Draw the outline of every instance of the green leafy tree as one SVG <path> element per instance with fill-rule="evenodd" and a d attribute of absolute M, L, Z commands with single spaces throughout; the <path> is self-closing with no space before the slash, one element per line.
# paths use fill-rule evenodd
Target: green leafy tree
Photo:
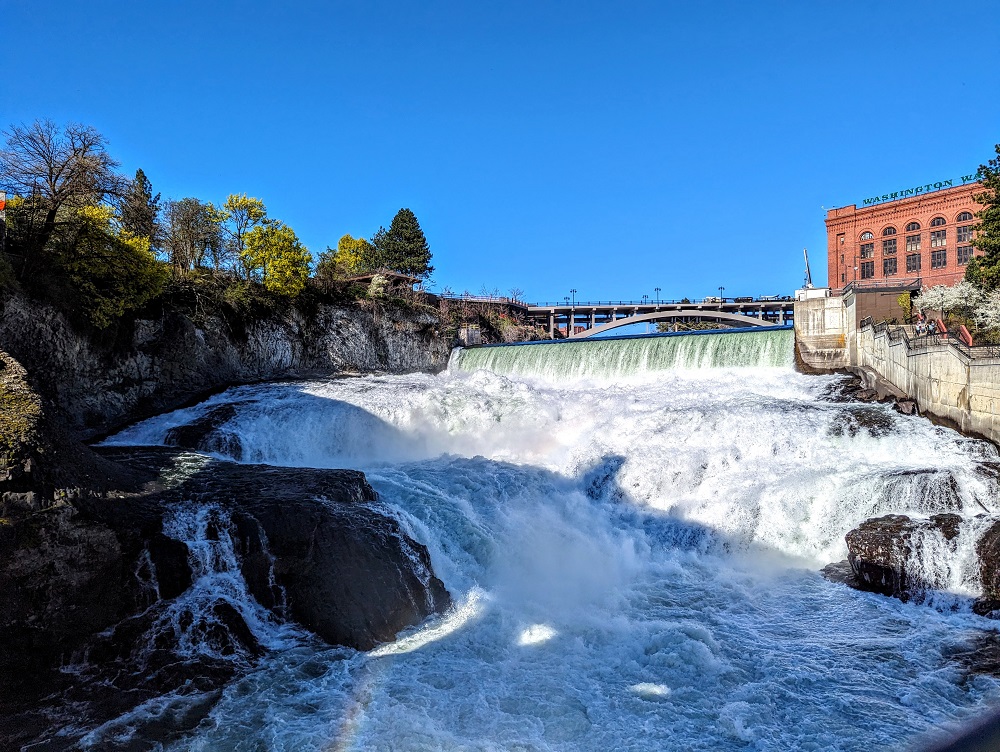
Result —
<path fill-rule="evenodd" d="M 421 278 L 428 278 L 433 272 L 434 268 L 430 266 L 431 254 L 427 241 L 416 217 L 410 209 L 402 208 L 395 215 L 388 230 L 381 227 L 371 241 L 373 249 L 372 260 L 379 267 Z"/>
<path fill-rule="evenodd" d="M 153 195 L 151 184 L 142 169 L 137 169 L 134 180 L 128 183 L 119 203 L 119 215 L 122 229 L 137 237 L 144 237 L 149 239 L 152 246 L 156 246 L 158 238 L 158 220 L 160 208 L 160 194 Z"/>
<path fill-rule="evenodd" d="M 267 211 L 264 203 L 260 198 L 250 197 L 244 194 L 230 194 L 222 208 L 222 227 L 227 239 L 227 255 L 237 261 L 240 274 L 246 281 L 251 278 L 252 270 L 245 265 L 246 253 L 246 240 L 248 233 L 267 222 Z"/>
<path fill-rule="evenodd" d="M 269 291 L 294 298 L 303 288 L 309 275 L 312 256 L 291 228 L 277 220 L 270 220 L 251 229 L 244 238 L 244 249 L 240 260 L 253 278 L 259 278 Z"/>
<path fill-rule="evenodd" d="M 82 207 L 78 212 L 80 222 L 73 242 L 59 256 L 59 269 L 67 285 L 64 298 L 59 302 L 72 308 L 75 313 L 81 313 L 95 328 L 106 328 L 126 313 L 140 308 L 160 293 L 169 275 L 167 267 L 158 261 L 151 249 L 149 238 L 135 235 L 121 226 L 110 207 L 98 205 Z"/>
<path fill-rule="evenodd" d="M 1000 288 L 1000 144 L 996 144 L 995 151 L 998 156 L 979 168 L 978 177 L 984 189 L 982 193 L 974 195 L 974 199 L 984 207 L 976 215 L 980 221 L 975 227 L 974 247 L 984 252 L 982 256 L 978 256 L 969 261 L 966 271 L 966 280 L 987 291 Z"/>

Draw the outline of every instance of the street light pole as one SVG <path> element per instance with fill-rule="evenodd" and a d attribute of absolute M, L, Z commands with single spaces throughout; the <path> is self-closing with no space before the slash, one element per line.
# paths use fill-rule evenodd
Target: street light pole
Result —
<path fill-rule="evenodd" d="M 661 291 L 661 287 L 655 287 L 654 289 L 656 293 L 656 300 L 657 306 L 659 303 L 659 295 Z"/>
<path fill-rule="evenodd" d="M 575 306 L 575 296 L 577 292 L 577 290 L 575 289 L 571 289 L 570 291 L 573 297 L 572 300 L 572 304 L 574 308 Z"/>
<path fill-rule="evenodd" d="M 720 295 L 720 301 L 724 303 L 723 291 L 724 293 L 724 286 L 721 286 L 717 289 L 719 289 Z"/>

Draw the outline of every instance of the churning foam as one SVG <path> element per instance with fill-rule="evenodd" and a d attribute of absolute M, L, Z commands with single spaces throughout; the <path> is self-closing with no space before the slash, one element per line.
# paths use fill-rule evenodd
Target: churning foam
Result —
<path fill-rule="evenodd" d="M 458 603 L 452 612 L 369 655 L 280 648 L 223 697 L 209 722 L 179 748 L 208 749 L 258 745 L 278 750 L 339 748 L 532 749 L 860 749 L 905 745 L 915 734 L 1000 698 L 993 679 L 965 681 L 940 657 L 985 627 L 962 600 L 976 593 L 960 552 L 928 547 L 926 567 L 941 557 L 956 562 L 943 579 L 959 610 L 954 613 L 852 591 L 821 579 L 816 568 L 845 556 L 844 534 L 866 518 L 891 512 L 924 516 L 949 509 L 963 515 L 970 540 L 980 512 L 994 509 L 998 487 L 981 466 L 998 460 L 994 447 L 878 405 L 835 404 L 819 397 L 839 377 L 806 377 L 780 364 L 789 356 L 787 332 L 747 333 L 758 353 L 733 367 L 691 369 L 691 364 L 726 363 L 727 339 L 698 354 L 670 344 L 641 355 L 628 339 L 594 345 L 620 349 L 602 364 L 571 353 L 592 343 L 466 350 L 447 374 L 390 376 L 246 387 L 217 396 L 208 404 L 139 424 L 111 441 L 119 443 L 161 443 L 168 429 L 226 401 L 242 403 L 221 430 L 239 442 L 244 461 L 363 468 L 385 504 L 430 552 L 434 567 Z M 551 348 L 563 362 L 545 365 L 541 348 Z"/>

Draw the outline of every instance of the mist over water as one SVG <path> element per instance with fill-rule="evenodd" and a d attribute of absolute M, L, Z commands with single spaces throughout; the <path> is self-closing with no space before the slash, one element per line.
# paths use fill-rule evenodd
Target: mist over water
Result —
<path fill-rule="evenodd" d="M 824 397 L 840 377 L 807 377 L 792 371 L 790 332 L 759 333 L 484 349 L 457 353 L 445 375 L 381 376 L 235 388 L 199 406 L 137 424 L 108 442 L 120 444 L 162 444 L 170 427 L 188 423 L 222 403 L 241 403 L 212 446 L 238 449 L 242 462 L 363 469 L 388 509 L 430 550 L 433 566 L 456 600 L 451 612 L 367 654 L 319 647 L 310 639 L 283 639 L 246 676 L 229 686 L 207 722 L 174 748 L 200 750 L 456 749 L 591 750 L 624 749 L 903 749 L 923 731 L 969 717 L 1000 698 L 995 679 L 966 675 L 948 657 L 993 625 L 968 611 L 980 585 L 968 555 L 983 513 L 996 511 L 997 486 L 981 466 L 999 459 L 993 446 L 876 405 L 832 402 Z M 944 592 L 924 606 L 859 592 L 822 579 L 817 569 L 846 557 L 844 534 L 868 517 L 894 512 L 925 516 L 947 509 L 967 518 L 955 549 L 928 548 L 928 569 L 945 561 Z"/>

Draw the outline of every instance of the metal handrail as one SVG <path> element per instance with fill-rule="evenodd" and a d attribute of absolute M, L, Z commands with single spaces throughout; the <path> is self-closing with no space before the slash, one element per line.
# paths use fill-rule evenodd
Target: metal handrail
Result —
<path fill-rule="evenodd" d="M 981 345 L 970 347 L 959 338 L 948 332 L 915 336 L 911 338 L 905 326 L 892 327 L 885 321 L 875 323 L 871 317 L 867 317 L 861 321 L 860 329 L 871 328 L 875 334 L 885 333 L 891 345 L 904 344 L 908 353 L 917 350 L 926 350 L 932 347 L 951 347 L 971 359 L 984 359 L 989 358 L 1000 359 L 1000 346 L 994 345 Z"/>

